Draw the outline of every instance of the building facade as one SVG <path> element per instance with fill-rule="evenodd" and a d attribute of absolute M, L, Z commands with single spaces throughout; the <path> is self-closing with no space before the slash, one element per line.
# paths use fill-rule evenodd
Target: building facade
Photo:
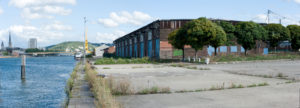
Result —
<path fill-rule="evenodd" d="M 35 38 L 30 38 L 28 44 L 28 48 L 37 48 L 37 39 Z"/>
<path fill-rule="evenodd" d="M 109 54 L 115 54 L 115 46 L 110 46 L 112 47 L 109 47 L 105 49 L 104 48 L 104 53 Z"/>
<path fill-rule="evenodd" d="M 173 48 L 171 44 L 168 43 L 168 35 L 173 31 L 181 27 L 188 22 L 193 19 L 175 19 L 173 20 L 158 20 L 151 23 L 126 35 L 115 40 L 114 43 L 116 47 L 116 55 L 122 57 L 134 57 L 138 58 L 147 57 L 154 59 L 180 59 L 183 51 Z M 244 50 L 239 44 L 234 46 L 222 46 L 218 48 L 217 52 L 222 55 L 229 54 L 243 54 Z M 210 46 L 205 46 L 202 50 L 197 52 L 197 56 L 213 56 L 214 48 Z M 266 53 L 265 48 L 264 49 L 265 44 L 258 42 L 257 45 L 257 49 L 249 51 L 249 53 L 253 53 L 262 54 Z M 185 57 L 193 57 L 195 53 L 194 49 L 187 45 L 185 48 Z M 230 21 L 232 24 L 236 24 L 240 21 Z M 219 20 L 210 19 L 214 22 Z"/>
<path fill-rule="evenodd" d="M 97 58 L 102 58 L 104 53 L 104 49 L 109 48 L 110 47 L 104 44 L 100 46 L 95 48 L 94 51 L 96 59 Z"/>

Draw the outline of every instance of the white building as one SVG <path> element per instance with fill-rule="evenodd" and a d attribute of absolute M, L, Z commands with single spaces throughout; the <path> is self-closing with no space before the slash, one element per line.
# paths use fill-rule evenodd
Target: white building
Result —
<path fill-rule="evenodd" d="M 37 39 L 35 38 L 31 38 L 29 39 L 28 48 L 37 48 Z"/>
<path fill-rule="evenodd" d="M 102 58 L 104 53 L 104 49 L 108 48 L 110 46 L 108 46 L 104 44 L 100 46 L 95 48 L 95 57 L 100 58 Z"/>

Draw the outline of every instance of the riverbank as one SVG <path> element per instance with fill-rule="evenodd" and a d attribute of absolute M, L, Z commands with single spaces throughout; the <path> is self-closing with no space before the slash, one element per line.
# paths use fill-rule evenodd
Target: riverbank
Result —
<path fill-rule="evenodd" d="M 93 93 L 91 92 L 89 84 L 85 78 L 85 72 L 84 67 L 80 62 L 75 69 L 75 73 L 72 73 L 67 85 L 66 92 L 68 95 L 69 99 L 68 103 L 68 107 L 66 108 L 96 108 L 94 101 L 95 101 Z"/>
<path fill-rule="evenodd" d="M 18 58 L 18 56 L 0 56 L 0 58 Z"/>

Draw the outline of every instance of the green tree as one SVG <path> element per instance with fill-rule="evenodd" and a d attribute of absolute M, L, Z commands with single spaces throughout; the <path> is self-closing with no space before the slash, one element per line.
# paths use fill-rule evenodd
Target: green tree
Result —
<path fill-rule="evenodd" d="M 297 51 L 298 49 L 299 51 L 300 45 L 300 26 L 296 25 L 290 25 L 286 27 L 289 29 L 291 38 L 291 45 L 293 49 Z"/>
<path fill-rule="evenodd" d="M 224 44 L 227 40 L 226 34 L 222 28 L 223 27 L 217 26 L 216 26 L 215 30 L 216 28 L 216 37 L 214 38 L 210 41 L 210 45 L 214 47 L 215 53 L 215 57 L 217 54 L 217 48 L 222 45 L 224 45 Z"/>
<path fill-rule="evenodd" d="M 207 19 L 202 17 L 203 18 L 201 18 L 191 21 L 184 26 L 183 29 L 187 31 L 188 40 L 187 40 L 188 45 L 190 45 L 195 51 L 195 58 L 197 58 L 197 52 L 203 48 L 203 46 L 208 45 L 211 40 L 216 37 L 216 27 L 218 27 L 214 23 Z"/>
<path fill-rule="evenodd" d="M 288 29 L 280 24 L 269 24 L 265 26 L 266 31 L 267 29 L 268 36 L 267 41 L 269 42 L 270 46 L 276 49 L 277 46 L 280 41 L 290 40 L 290 34 Z"/>
<path fill-rule="evenodd" d="M 184 51 L 184 47 L 187 43 L 187 40 L 186 31 L 181 28 L 179 29 L 174 31 L 170 33 L 168 37 L 168 41 L 173 47 L 178 49 L 182 49 L 183 52 L 182 57 L 182 61 L 184 61 L 185 56 Z"/>
<path fill-rule="evenodd" d="M 257 40 L 262 40 L 264 36 L 265 38 L 266 32 L 262 26 L 253 22 L 239 22 L 236 26 L 236 31 L 235 33 L 237 37 L 237 42 L 241 45 L 242 45 L 245 50 L 245 55 L 247 55 L 247 51 L 253 49 L 255 47 L 256 41 Z"/>
<path fill-rule="evenodd" d="M 40 52 L 44 52 L 44 50 L 42 50 L 35 48 L 29 48 L 24 51 L 27 53 Z"/>
<path fill-rule="evenodd" d="M 226 21 L 220 20 L 221 21 L 216 21 L 215 23 L 220 26 L 222 27 L 226 34 L 227 40 L 224 44 L 227 45 L 235 45 L 236 37 L 234 33 L 235 33 L 235 26 L 233 24 Z"/>

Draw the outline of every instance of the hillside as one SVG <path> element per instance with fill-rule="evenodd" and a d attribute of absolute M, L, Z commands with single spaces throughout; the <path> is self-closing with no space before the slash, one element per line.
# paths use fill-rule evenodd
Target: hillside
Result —
<path fill-rule="evenodd" d="M 55 45 L 48 46 L 46 49 L 51 50 L 60 51 L 73 52 L 77 52 L 82 51 L 84 43 L 83 45 L 83 42 L 73 41 L 70 42 L 65 42 Z M 89 50 L 92 51 L 93 51 L 93 50 L 96 46 L 91 44 L 90 42 L 89 44 Z"/>

